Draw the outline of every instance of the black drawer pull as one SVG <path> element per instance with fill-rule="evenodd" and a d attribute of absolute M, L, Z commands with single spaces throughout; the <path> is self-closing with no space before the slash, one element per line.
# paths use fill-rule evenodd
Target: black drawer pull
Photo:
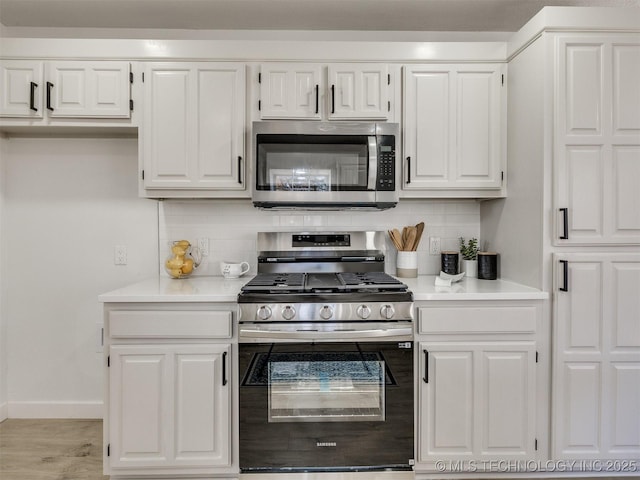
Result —
<path fill-rule="evenodd" d="M 409 155 L 407 158 L 406 156 L 407 164 L 407 184 L 410 184 L 411 182 L 411 158 Z"/>
<path fill-rule="evenodd" d="M 227 385 L 226 362 L 227 352 L 223 352 L 222 357 L 222 385 L 225 386 Z"/>
<path fill-rule="evenodd" d="M 563 286 L 559 287 L 559 290 L 564 292 L 568 292 L 568 261 L 566 260 L 560 260 L 559 262 L 562 264 L 563 268 Z"/>
<path fill-rule="evenodd" d="M 315 113 L 318 114 L 319 112 L 319 86 L 320 85 L 316 84 L 315 89 Z"/>
<path fill-rule="evenodd" d="M 30 110 L 37 112 L 38 110 L 35 106 L 35 89 L 36 89 L 38 85 L 34 82 L 30 82 Z"/>
<path fill-rule="evenodd" d="M 561 208 L 559 209 L 563 216 L 563 234 L 558 238 L 563 239 L 568 239 L 568 208 Z"/>
<path fill-rule="evenodd" d="M 238 183 L 240 184 L 244 183 L 242 181 L 242 157 L 240 156 L 239 155 L 237 159 L 238 163 L 237 167 L 238 169 Z"/>
<path fill-rule="evenodd" d="M 335 113 L 335 85 L 332 85 L 331 88 L 332 107 L 332 111 L 331 112 L 332 114 Z"/>
<path fill-rule="evenodd" d="M 424 374 L 425 372 L 423 379 L 424 383 L 429 383 L 428 375 L 429 363 L 429 352 L 425 349 L 423 350 L 424 356 Z"/>
<path fill-rule="evenodd" d="M 54 84 L 50 82 L 46 81 L 46 108 L 51 111 L 54 111 L 54 109 L 51 105 L 51 90 L 54 86 Z"/>

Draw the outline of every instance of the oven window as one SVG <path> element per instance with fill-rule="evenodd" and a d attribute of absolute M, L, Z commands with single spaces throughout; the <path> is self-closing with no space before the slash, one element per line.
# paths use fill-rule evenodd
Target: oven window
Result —
<path fill-rule="evenodd" d="M 348 136 L 272 135 L 257 135 L 256 189 L 261 190 L 286 191 L 353 191 L 366 190 L 368 181 L 368 145 L 366 136 Z"/>
<path fill-rule="evenodd" d="M 316 352 L 311 354 L 288 354 L 273 358 L 268 361 L 268 422 L 324 422 L 385 421 L 385 363 L 376 354 L 355 352 Z"/>

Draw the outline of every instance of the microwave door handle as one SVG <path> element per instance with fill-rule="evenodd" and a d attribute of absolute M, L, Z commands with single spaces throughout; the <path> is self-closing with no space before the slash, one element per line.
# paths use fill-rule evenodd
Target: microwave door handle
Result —
<path fill-rule="evenodd" d="M 367 190 L 371 191 L 375 190 L 377 178 L 378 169 L 377 146 L 377 136 L 368 136 L 368 177 Z"/>

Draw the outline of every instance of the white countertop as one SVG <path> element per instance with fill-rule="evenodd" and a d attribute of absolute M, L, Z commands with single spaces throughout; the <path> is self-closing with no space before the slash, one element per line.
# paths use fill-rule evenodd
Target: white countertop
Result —
<path fill-rule="evenodd" d="M 198 276 L 185 279 L 174 279 L 164 276 L 156 277 L 100 295 L 98 300 L 103 303 L 142 302 L 235 302 L 242 286 L 253 277 L 247 276 L 236 279 L 226 279 L 220 276 Z M 548 298 L 549 293 L 505 280 L 482 280 L 465 278 L 450 287 L 435 287 L 435 276 L 428 275 L 415 278 L 400 278 L 414 294 L 414 301 L 445 300 L 540 300 Z"/>
<path fill-rule="evenodd" d="M 454 283 L 451 287 L 435 286 L 435 275 L 426 275 L 415 278 L 399 278 L 414 293 L 414 301 L 453 300 L 543 300 L 549 297 L 548 293 L 540 290 L 505 280 L 482 280 L 464 277 L 460 282 Z"/>

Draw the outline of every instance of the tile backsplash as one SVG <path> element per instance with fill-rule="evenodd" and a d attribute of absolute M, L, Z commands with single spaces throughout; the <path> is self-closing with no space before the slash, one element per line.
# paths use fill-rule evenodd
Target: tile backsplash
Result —
<path fill-rule="evenodd" d="M 159 202 L 159 250 L 161 274 L 165 274 L 163 264 L 170 251 L 170 241 L 186 239 L 196 246 L 199 239 L 208 239 L 209 251 L 194 275 L 220 275 L 220 261 L 248 261 L 251 266 L 250 274 L 255 274 L 257 252 L 256 239 L 258 231 L 314 231 L 385 230 L 425 222 L 425 230 L 418 249 L 419 274 L 437 274 L 440 269 L 440 255 L 429 255 L 429 237 L 441 237 L 441 250 L 458 250 L 458 236 L 480 238 L 480 206 L 476 200 L 401 200 L 396 208 L 378 212 L 354 211 L 320 212 L 288 211 L 271 212 L 254 208 L 249 200 L 167 200 Z M 391 274 L 395 273 L 396 250 L 387 238 L 386 271 Z"/>

